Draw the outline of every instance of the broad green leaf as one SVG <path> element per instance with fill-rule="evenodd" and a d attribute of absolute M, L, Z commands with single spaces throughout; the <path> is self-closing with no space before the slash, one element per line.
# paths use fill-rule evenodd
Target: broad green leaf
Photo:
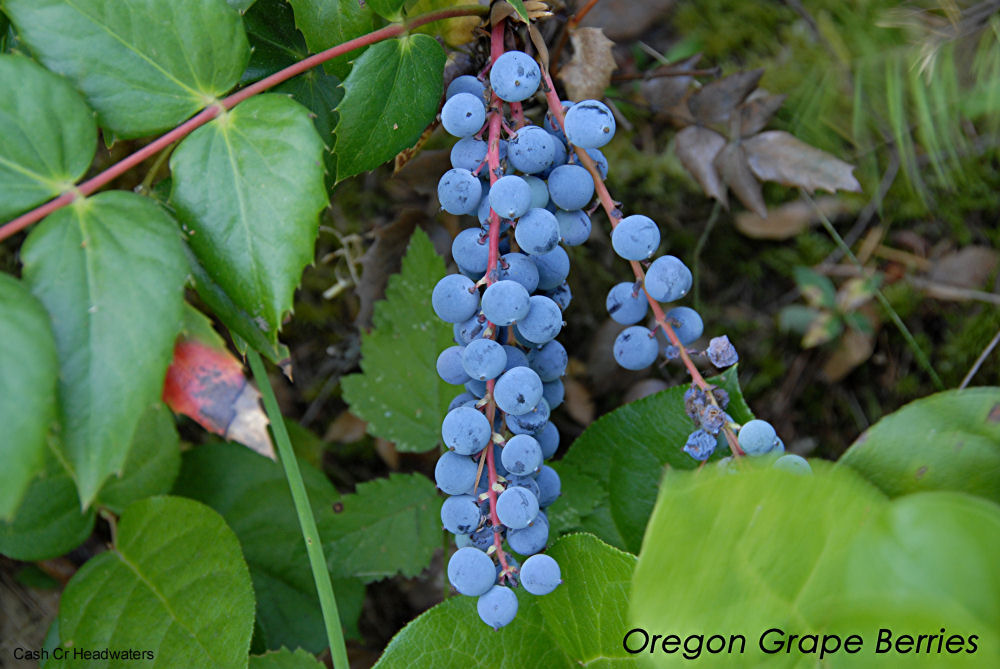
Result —
<path fill-rule="evenodd" d="M 184 244 L 184 249 L 191 273 L 195 289 L 199 296 L 224 325 L 234 334 L 234 344 L 241 353 L 245 353 L 247 344 L 279 366 L 290 364 L 290 352 L 285 345 L 277 341 L 276 336 L 260 328 L 248 313 L 233 302 L 223 289 L 210 277 L 193 252 L 188 246 Z"/>
<path fill-rule="evenodd" d="M 239 538 L 253 580 L 257 603 L 257 620 L 267 648 L 302 647 L 317 653 L 327 646 L 323 619 L 298 520 L 284 473 L 279 464 L 236 444 L 205 444 L 185 453 L 174 493 L 201 501 L 220 513 Z M 323 474 L 300 460 L 300 466 L 312 509 L 321 527 L 332 519 L 334 505 L 339 499 L 339 495 Z M 349 630 L 355 623 L 359 607 L 344 606 L 342 593 L 351 581 L 337 578 L 334 583 L 343 623 Z"/>
<path fill-rule="evenodd" d="M 983 387 L 939 393 L 913 402 L 881 420 L 861 435 L 840 460 L 840 464 L 848 466 L 864 476 L 890 496 L 895 497 L 918 491 L 939 490 L 956 490 L 981 496 L 994 501 L 1000 501 L 1000 387 Z"/>
<path fill-rule="evenodd" d="M 111 477 L 97 496 L 98 504 L 105 507 L 120 515 L 129 504 L 144 498 L 169 492 L 180 469 L 179 439 L 171 412 L 161 403 L 157 403 L 146 411 L 136 428 L 121 477 Z"/>
<path fill-rule="evenodd" d="M 91 533 L 95 523 L 95 512 L 93 508 L 81 512 L 80 502 L 74 481 L 52 453 L 47 455 L 45 472 L 31 482 L 22 503 L 11 522 L 0 521 L 0 553 L 16 560 L 33 561 L 54 558 L 69 552 L 84 542 Z"/>
<path fill-rule="evenodd" d="M 169 160 L 173 177 L 171 199 L 186 230 L 188 243 L 212 279 L 225 290 L 235 304 L 248 313 L 274 346 L 285 313 L 291 309 L 294 289 L 298 285 L 303 268 L 312 261 L 319 212 L 327 203 L 323 180 L 322 145 L 305 108 L 281 95 L 262 95 L 250 99 L 209 124 L 195 131 L 179 145 Z"/>
<path fill-rule="evenodd" d="M 418 228 L 414 231 L 399 274 L 390 277 L 386 291 L 386 300 L 375 303 L 373 331 L 362 335 L 362 373 L 344 377 L 341 382 L 344 396 L 354 414 L 367 421 L 369 433 L 394 442 L 400 451 L 422 452 L 434 449 L 440 439 L 440 425 L 455 389 L 441 380 L 436 371 L 436 358 L 452 341 L 451 328 L 435 316 L 429 299 L 434 286 L 445 273 L 444 265 L 426 234 Z"/>
<path fill-rule="evenodd" d="M 58 195 L 72 186 L 84 173 L 92 161 L 96 147 L 96 123 L 92 112 L 69 82 L 20 55 L 0 55 L 0 90 L 18 92 L 0 96 L 0 221 Z M 0 34 L 7 32 L 5 22 L 0 25 Z"/>
<path fill-rule="evenodd" d="M 367 5 L 371 7 L 377 14 L 390 21 L 398 21 L 402 16 L 402 9 L 406 0 L 368 0 Z"/>
<path fill-rule="evenodd" d="M 75 203 L 52 214 L 31 232 L 22 249 L 25 282 L 50 313 L 60 362 L 59 390 L 63 448 L 73 472 L 84 508 L 91 503 L 105 480 L 123 467 L 137 422 L 151 404 L 158 402 L 180 324 L 183 304 L 182 289 L 188 271 L 175 223 L 152 201 L 129 192 L 109 191 Z"/>
<path fill-rule="evenodd" d="M 434 552 L 441 544 L 440 500 L 435 484 L 420 474 L 394 474 L 385 479 L 378 479 L 359 484 L 355 494 L 343 496 L 334 515 L 325 514 L 319 525 L 331 574 L 342 577 L 357 577 L 367 582 L 383 579 L 398 573 L 408 577 L 415 577 L 429 564 Z M 406 546 L 404 551 L 394 550 L 392 546 Z"/>
<path fill-rule="evenodd" d="M 245 13 L 249 8 L 257 2 L 257 0 L 226 0 L 227 4 L 241 13 Z"/>
<path fill-rule="evenodd" d="M 375 15 L 366 3 L 357 2 L 357 0 L 288 0 L 294 9 L 295 23 L 304 36 L 309 49 L 315 53 L 322 51 L 368 33 L 375 29 Z M 326 70 L 341 79 L 346 77 L 351 68 L 350 63 L 360 55 L 360 51 L 356 50 L 325 63 Z"/>
<path fill-rule="evenodd" d="M 323 669 L 324 665 L 317 660 L 313 655 L 300 648 L 292 652 L 285 647 L 277 651 L 272 651 L 262 655 L 251 656 L 249 660 L 249 669 Z"/>
<path fill-rule="evenodd" d="M 216 512 L 198 502 L 176 497 L 153 497 L 132 504 L 119 519 L 115 548 L 91 559 L 77 572 L 64 591 L 60 604 L 59 631 L 63 648 L 118 651 L 130 650 L 151 652 L 158 666 L 220 668 L 246 666 L 253 623 L 254 595 L 248 571 L 235 536 Z M 93 667 L 93 660 L 70 657 L 52 666 Z"/>
<path fill-rule="evenodd" d="M 668 472 L 660 487 L 660 494 L 650 521 L 633 579 L 630 600 L 630 621 L 627 627 L 678 635 L 744 634 L 747 648 L 744 654 L 700 655 L 698 666 L 758 666 L 766 657 L 757 648 L 757 638 L 772 626 L 797 635 L 821 631 L 816 615 L 838 592 L 837 579 L 850 544 L 862 528 L 879 515 L 887 502 L 875 489 L 849 470 L 823 467 L 815 460 L 813 476 L 799 476 L 778 470 L 748 466 L 733 475 L 711 466 L 696 472 Z M 815 656 L 796 655 L 774 657 L 766 666 L 800 666 L 815 666 Z M 648 647 L 643 655 L 655 666 L 674 666 L 680 654 L 649 653 Z M 631 650 L 639 650 L 643 637 L 636 635 L 629 641 Z M 826 630 L 848 634 L 857 630 L 849 627 Z"/>
<path fill-rule="evenodd" d="M 0 487 L 0 520 L 11 521 L 31 482 L 45 468 L 46 440 L 57 414 L 56 396 L 58 365 L 55 343 L 48 314 L 42 304 L 17 279 L 0 272 L 0 388 L 0 425 L 4 431 L 0 442 L 0 460 L 3 464 L 3 483 Z"/>
<path fill-rule="evenodd" d="M 380 669 L 431 667 L 438 669 L 467 669 L 471 667 L 543 667 L 547 669 L 569 669 L 579 667 L 603 668 L 631 666 L 635 663 L 623 650 L 621 639 L 626 627 L 627 594 L 635 561 L 634 556 L 618 551 L 587 534 L 563 537 L 546 552 L 559 562 L 563 583 L 546 596 L 534 596 L 517 587 L 519 609 L 514 622 L 496 632 L 483 623 L 476 612 L 476 598 L 457 595 L 432 608 L 406 626 L 390 643 L 376 666 Z"/>
<path fill-rule="evenodd" d="M 1000 661 L 1000 572 L 995 561 L 1000 549 L 1000 506 L 974 496 L 952 492 L 930 492 L 903 496 L 888 505 L 875 521 L 866 525 L 851 545 L 841 570 L 829 576 L 838 592 L 834 605 L 820 607 L 814 615 L 828 629 L 871 629 L 865 644 L 877 642 L 876 630 L 890 629 L 894 642 L 901 634 L 938 633 L 943 626 L 948 634 L 978 635 L 978 652 L 960 659 L 946 653 L 918 653 L 906 665 L 931 668 L 941 666 L 996 666 Z M 856 659 L 843 657 L 837 666 L 885 667 L 884 655 L 868 653 Z"/>
<path fill-rule="evenodd" d="M 415 32 L 423 33 L 443 39 L 446 46 L 453 47 L 464 45 L 474 40 L 479 26 L 482 22 L 482 16 L 473 15 L 459 17 L 432 22 L 416 28 Z M 461 6 L 469 7 L 467 0 L 408 0 L 405 7 L 408 16 L 415 17 L 428 12 L 443 9 L 449 9 Z M 482 7 L 484 14 L 488 11 L 486 7 Z"/>
<path fill-rule="evenodd" d="M 240 80 L 241 85 L 256 81 L 272 74 L 308 56 L 305 40 L 295 25 L 291 6 L 284 0 L 259 0 L 244 15 L 243 20 L 251 50 L 249 63 Z"/>
<path fill-rule="evenodd" d="M 21 39 L 47 68 L 71 78 L 97 112 L 99 123 L 121 137 L 139 137 L 173 127 L 226 92 L 237 82 L 249 58 L 249 50 L 239 13 L 219 0 L 128 0 L 5 0 L 4 9 L 18 30 Z"/>
<path fill-rule="evenodd" d="M 683 396 L 689 386 L 678 386 L 625 405 L 601 417 L 579 436 L 558 466 L 559 472 L 580 483 L 565 490 L 557 505 L 577 510 L 582 520 L 580 527 L 595 533 L 604 540 L 627 550 L 638 552 L 647 519 L 654 506 L 658 482 L 665 466 L 681 469 L 694 469 L 699 463 L 681 450 L 695 427 L 685 413 Z M 738 387 L 738 369 L 734 366 L 718 377 L 708 380 L 729 392 L 730 402 L 726 410 L 738 423 L 753 418 Z M 713 459 L 726 454 L 729 448 L 721 435 Z M 607 495 L 607 501 L 594 505 L 593 500 Z M 590 479 L 574 477 L 572 469 Z"/>
<path fill-rule="evenodd" d="M 399 151 L 413 146 L 436 115 L 443 89 L 442 74 L 446 55 L 437 41 L 427 35 L 415 34 L 406 37 L 385 41 L 371 46 L 356 62 L 344 84 L 346 92 L 338 108 L 339 121 L 335 131 L 336 140 L 334 149 L 337 159 L 337 181 L 372 169 L 393 158 Z"/>

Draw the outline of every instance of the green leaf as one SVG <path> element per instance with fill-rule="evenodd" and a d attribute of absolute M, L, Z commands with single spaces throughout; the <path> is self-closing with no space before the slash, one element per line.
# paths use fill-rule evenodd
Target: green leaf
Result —
<path fill-rule="evenodd" d="M 792 304 L 782 308 L 778 318 L 779 326 L 783 331 L 787 331 L 802 335 L 809 331 L 810 327 L 822 314 L 827 313 L 814 308 L 796 304 Z"/>
<path fill-rule="evenodd" d="M 681 469 L 694 469 L 699 463 L 681 450 L 695 427 L 685 413 L 683 396 L 689 386 L 677 386 L 625 405 L 605 415 L 588 427 L 575 442 L 561 462 L 558 471 L 573 477 L 572 469 L 590 479 L 578 479 L 581 484 L 564 490 L 558 505 L 579 510 L 582 528 L 595 533 L 605 541 L 634 552 L 638 552 L 648 517 L 654 506 L 658 482 L 665 466 Z M 734 366 L 718 377 L 708 380 L 729 392 L 730 403 L 725 411 L 741 424 L 753 417 L 743 399 L 738 384 L 738 368 Z M 713 458 L 719 458 L 729 450 L 722 436 Z M 593 513 L 593 498 L 601 498 L 602 494 L 608 494 L 608 503 L 599 503 Z"/>
<path fill-rule="evenodd" d="M 245 13 L 243 20 L 251 50 L 251 54 L 248 65 L 239 82 L 243 85 L 264 78 L 308 56 L 305 40 L 295 25 L 291 6 L 284 0 L 258 0 L 249 11 Z"/>
<path fill-rule="evenodd" d="M 829 278 L 809 268 L 799 266 L 794 268 L 794 277 L 797 285 L 802 293 L 805 300 L 813 307 L 824 307 L 828 309 L 836 308 L 836 288 Z"/>
<path fill-rule="evenodd" d="M 327 204 L 322 165 L 323 148 L 305 108 L 281 95 L 261 95 L 246 101 L 215 121 L 195 131 L 179 145 L 169 160 L 173 177 L 171 199 L 187 232 L 187 242 L 214 281 L 232 298 L 235 304 L 248 313 L 274 346 L 285 313 L 291 309 L 293 294 L 305 266 L 311 263 L 320 210 Z"/>
<path fill-rule="evenodd" d="M 994 560 L 1000 544 L 1000 506 L 960 493 L 925 493 L 889 501 L 853 471 L 813 460 L 814 476 L 799 476 L 768 467 L 760 469 L 749 464 L 724 472 L 713 468 L 693 473 L 671 472 L 665 478 L 632 582 L 629 626 L 679 635 L 745 634 L 745 652 L 701 655 L 698 666 L 817 666 L 817 655 L 801 652 L 796 644 L 789 655 L 766 656 L 757 648 L 761 634 L 773 627 L 787 634 L 859 634 L 864 644 L 859 655 L 831 654 L 822 662 L 832 666 L 885 667 L 887 655 L 874 653 L 880 628 L 889 629 L 893 635 L 938 633 L 938 629 L 980 636 L 980 665 L 991 666 L 996 653 L 1000 620 L 1000 576 Z M 972 666 L 945 653 L 915 653 L 904 658 L 908 666 Z M 644 652 L 654 666 L 674 666 L 676 655 Z M 638 651 L 643 638 L 635 636 L 629 647 Z M 772 648 L 778 637 L 771 633 L 766 644 Z"/>
<path fill-rule="evenodd" d="M 335 132 L 336 140 L 334 151 L 337 157 L 338 181 L 374 168 L 391 159 L 400 151 L 414 145 L 437 112 L 443 89 L 442 74 L 446 55 L 436 40 L 426 35 L 416 34 L 372 45 L 357 61 L 345 83 L 346 94 L 337 109 L 340 116 Z"/>
<path fill-rule="evenodd" d="M 48 314 L 40 302 L 17 279 L 0 272 L 0 371 L 0 421 L 4 434 L 0 442 L 0 460 L 4 468 L 3 483 L 0 487 L 0 520 L 11 521 L 31 482 L 45 468 L 46 438 L 56 418 L 56 392 L 58 376 L 58 359 Z"/>
<path fill-rule="evenodd" d="M 440 423 L 454 394 L 453 387 L 441 380 L 436 371 L 436 356 L 453 341 L 451 328 L 436 317 L 431 306 L 430 297 L 434 286 L 445 273 L 444 265 L 426 234 L 418 228 L 413 233 L 400 273 L 389 278 L 385 300 L 376 303 L 374 313 L 374 330 L 361 336 L 362 372 L 341 379 L 344 397 L 350 405 L 353 413 L 367 422 L 370 434 L 395 442 L 398 449 L 405 452 L 422 452 L 434 449 L 440 439 Z"/>
<path fill-rule="evenodd" d="M 521 20 L 527 24 L 530 20 L 529 15 L 525 6 L 522 0 L 508 0 L 508 4 L 512 6 Z"/>
<path fill-rule="evenodd" d="M 195 289 L 199 296 L 223 324 L 227 326 L 234 335 L 234 345 L 243 354 L 247 343 L 280 367 L 289 363 L 290 353 L 286 346 L 278 342 L 275 335 L 260 328 L 247 312 L 238 306 L 211 277 L 188 246 L 184 244 L 184 249 L 192 276 Z"/>
<path fill-rule="evenodd" d="M 31 232 L 22 249 L 25 282 L 50 313 L 60 362 L 59 391 L 63 446 L 74 475 L 84 508 L 90 504 L 107 477 L 122 470 L 137 422 L 149 405 L 158 402 L 182 318 L 182 291 L 187 269 L 175 224 L 153 201 L 128 192 L 108 191 L 75 203 L 52 214 Z"/>
<path fill-rule="evenodd" d="M 476 612 L 476 598 L 461 596 L 452 597 L 423 614 L 408 625 L 390 642 L 376 667 L 380 669 L 408 668 L 416 666 L 440 669 L 466 669 L 470 666 L 485 667 L 544 667 L 548 669 L 569 669 L 582 666 L 596 668 L 631 666 L 634 662 L 623 650 L 621 638 L 626 629 L 626 596 L 635 562 L 635 557 L 610 547 L 589 535 L 572 535 L 561 539 L 546 552 L 559 562 L 563 583 L 552 593 L 537 598 L 518 588 L 519 609 L 514 622 L 496 632 L 481 622 Z"/>
<path fill-rule="evenodd" d="M 173 127 L 214 100 L 236 84 L 246 65 L 250 52 L 239 14 L 219 0 L 131 0 L 125 3 L 118 0 L 5 0 L 4 9 L 19 32 L 20 38 L 48 69 L 71 78 L 97 112 L 100 124 L 124 138 L 142 136 Z"/>
<path fill-rule="evenodd" d="M 324 665 L 318 661 L 313 655 L 299 648 L 293 652 L 284 647 L 279 650 L 270 652 L 263 655 L 251 656 L 249 660 L 249 669 L 323 669 Z"/>
<path fill-rule="evenodd" d="M 52 73 L 25 57 L 17 55 L 0 55 L 0 90 L 18 93 L 0 96 L 0 221 L 58 195 L 72 186 L 84 173 L 92 161 L 96 147 L 96 124 L 93 114 L 81 97 L 66 80 Z M 0 34 L 7 32 L 3 24 Z"/>
<path fill-rule="evenodd" d="M 390 21 L 399 21 L 402 17 L 402 9 L 406 0 L 368 0 L 367 3 L 374 11 L 384 18 Z"/>
<path fill-rule="evenodd" d="M 301 532 L 286 479 L 279 464 L 236 444 L 205 444 L 185 453 L 174 493 L 201 501 L 219 512 L 239 538 L 253 581 L 257 602 L 257 620 L 267 648 L 302 647 L 317 653 L 328 645 L 322 615 Z M 339 495 L 322 473 L 304 462 L 299 461 L 313 513 L 322 526 L 323 518 L 330 522 Z M 341 605 L 339 609 L 345 625 L 349 628 L 357 623 L 345 617 L 359 612 L 359 608 Z M 337 580 L 334 584 L 340 604 L 345 586 L 346 580 Z"/>
<path fill-rule="evenodd" d="M 342 577 L 355 576 L 367 582 L 383 579 L 398 573 L 406 577 L 415 577 L 429 564 L 434 552 L 441 544 L 440 500 L 435 484 L 420 474 L 393 474 L 386 479 L 378 479 L 359 484 L 355 494 L 344 496 L 333 515 L 325 513 L 318 523 L 331 573 Z M 405 550 L 387 550 L 387 538 L 391 538 L 391 546 L 405 546 Z"/>
<path fill-rule="evenodd" d="M 218 668 L 245 666 L 253 627 L 254 594 L 237 539 L 218 514 L 198 502 L 174 497 L 153 497 L 132 504 L 119 519 L 115 549 L 92 558 L 77 572 L 64 591 L 60 604 L 59 631 L 63 648 L 147 651 L 163 666 Z M 94 661 L 71 656 L 55 666 L 92 667 Z"/>
<path fill-rule="evenodd" d="M 362 3 L 355 0 L 288 0 L 294 9 L 295 23 L 304 36 L 309 49 L 316 53 L 369 33 L 375 29 L 375 15 L 366 3 Z M 350 63 L 361 54 L 356 50 L 327 62 L 326 70 L 341 79 L 346 77 L 351 68 Z"/>
<path fill-rule="evenodd" d="M 136 428 L 121 477 L 109 479 L 97 496 L 98 504 L 105 507 L 120 515 L 129 504 L 144 498 L 169 492 L 180 469 L 179 439 L 172 414 L 162 403 L 157 403 L 147 410 Z"/>
<path fill-rule="evenodd" d="M 994 501 L 1000 501 L 1000 388 L 985 387 L 943 392 L 916 401 L 885 417 L 861 435 L 840 460 L 840 464 L 854 469 L 892 497 L 928 490 L 955 490 L 981 496 Z"/>
<path fill-rule="evenodd" d="M 33 561 L 54 558 L 69 552 L 84 542 L 91 533 L 95 520 L 94 508 L 82 512 L 74 481 L 50 451 L 46 460 L 46 470 L 31 483 L 20 507 L 11 522 L 0 521 L 0 553 L 16 560 Z"/>
<path fill-rule="evenodd" d="M 226 0 L 227 4 L 241 13 L 245 13 L 257 0 Z"/>

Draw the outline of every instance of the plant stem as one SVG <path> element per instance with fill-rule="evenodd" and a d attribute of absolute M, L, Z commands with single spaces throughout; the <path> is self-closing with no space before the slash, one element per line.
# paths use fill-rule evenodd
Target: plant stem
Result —
<path fill-rule="evenodd" d="M 247 357 L 262 397 L 295 506 L 320 602 L 333 663 L 334 669 L 349 669 L 349 664 L 337 606 L 317 527 L 294 452 L 277 402 L 261 357 L 254 349 L 248 348 Z"/>
<path fill-rule="evenodd" d="M 343 43 L 309 57 L 252 84 L 205 108 L 187 121 L 97 175 L 73 188 L 64 192 L 54 199 L 16 218 L 0 227 L 0 242 L 77 199 L 92 194 L 115 178 L 177 141 L 185 137 L 196 129 L 247 99 L 327 61 L 349 52 L 405 33 L 420 26 L 440 20 L 465 16 L 484 14 L 489 9 L 478 5 L 464 5 L 448 9 L 429 12 L 415 17 L 404 23 L 391 25 Z"/>
<path fill-rule="evenodd" d="M 701 312 L 700 291 L 700 256 L 717 221 L 721 210 L 721 203 L 716 200 L 707 222 L 693 252 L 692 264 L 693 278 L 693 297 L 694 309 Z"/>
<path fill-rule="evenodd" d="M 875 289 L 875 296 L 903 337 L 920 366 L 931 379 L 938 391 L 944 390 L 945 386 L 926 355 L 899 316 L 885 297 L 881 290 Z M 863 270 L 863 266 L 841 237 L 832 224 L 812 198 L 804 189 L 800 189 L 801 194 L 812 206 L 824 228 L 842 251 L 858 269 Z"/>

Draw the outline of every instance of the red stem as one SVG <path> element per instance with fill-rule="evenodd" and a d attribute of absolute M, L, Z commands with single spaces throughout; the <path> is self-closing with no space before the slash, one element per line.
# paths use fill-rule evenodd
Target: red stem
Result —
<path fill-rule="evenodd" d="M 691 376 L 693 383 L 706 392 L 711 403 L 718 406 L 711 390 L 714 387 L 705 380 L 691 359 L 666 317 L 661 305 L 649 295 L 644 286 L 645 273 L 638 261 L 629 261 L 636 279 L 643 284 L 643 288 L 657 324 L 664 332 L 670 341 L 679 351 L 679 356 Z M 591 174 L 600 202 L 610 221 L 613 229 L 622 220 L 622 215 L 611 196 L 594 162 L 585 150 L 570 145 L 574 150 L 580 163 Z M 565 131 L 562 105 L 548 71 L 542 70 L 546 88 L 545 93 L 549 109 L 559 128 Z M 730 448 L 734 455 L 743 455 L 735 435 L 727 426 L 724 430 Z"/>
<path fill-rule="evenodd" d="M 181 139 L 220 114 L 249 98 L 329 60 L 359 48 L 403 34 L 414 28 L 440 20 L 485 13 L 486 8 L 477 6 L 462 6 L 445 10 L 429 12 L 403 24 L 394 24 L 338 45 L 302 60 L 248 86 L 209 106 L 179 126 L 85 182 L 64 192 L 54 199 L 16 218 L 0 227 L 0 242 L 77 199 L 91 194 L 128 170 Z"/>

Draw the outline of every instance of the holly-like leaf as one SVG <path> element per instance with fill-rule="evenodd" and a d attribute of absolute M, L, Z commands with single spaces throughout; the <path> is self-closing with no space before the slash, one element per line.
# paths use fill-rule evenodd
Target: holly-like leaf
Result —
<path fill-rule="evenodd" d="M 398 21 L 402 16 L 402 10 L 406 0 L 367 0 L 367 4 L 377 13 L 384 18 L 390 21 Z"/>
<path fill-rule="evenodd" d="M 49 311 L 60 362 L 59 391 L 63 449 L 75 477 L 83 506 L 90 505 L 104 481 L 113 473 L 122 471 L 136 425 L 147 408 L 158 401 L 174 341 L 181 324 L 182 294 L 187 268 L 175 223 L 152 200 L 122 191 L 108 191 L 75 203 L 52 214 L 31 232 L 22 249 L 25 282 Z"/>
<path fill-rule="evenodd" d="M 179 145 L 169 160 L 173 177 L 171 199 L 188 234 L 188 243 L 213 280 L 256 322 L 259 328 L 275 346 L 284 314 L 292 308 L 293 293 L 305 266 L 312 260 L 314 242 L 318 231 L 318 213 L 327 203 L 322 164 L 323 147 L 305 108 L 281 95 L 262 95 L 250 99 L 209 124 L 195 131 Z"/>
<path fill-rule="evenodd" d="M 761 133 L 742 142 L 750 169 L 760 181 L 774 181 L 784 185 L 801 187 L 811 193 L 818 188 L 832 192 L 838 190 L 861 192 L 861 186 L 852 174 L 854 167 L 821 150 L 802 142 L 789 133 L 775 130 Z"/>
<path fill-rule="evenodd" d="M 384 301 L 375 304 L 374 330 L 362 336 L 362 373 L 342 378 L 343 394 L 355 415 L 368 422 L 368 429 L 371 434 L 394 442 L 400 451 L 421 452 L 434 448 L 440 440 L 440 425 L 455 389 L 441 380 L 436 371 L 437 355 L 452 342 L 451 328 L 435 316 L 429 299 L 436 283 L 445 273 L 443 260 L 436 254 L 427 234 L 418 228 L 413 234 L 399 274 L 390 277 Z"/>
<path fill-rule="evenodd" d="M 327 644 L 324 623 L 297 516 L 282 467 L 275 462 L 234 444 L 205 444 L 185 453 L 174 493 L 201 501 L 219 512 L 238 537 L 253 581 L 257 604 L 257 621 L 266 648 L 299 647 L 319 653 Z M 322 529 L 332 522 L 333 508 L 341 497 L 320 471 L 300 460 L 299 464 L 313 513 Z M 359 607 L 343 605 L 339 607 L 343 624 L 349 629 L 355 626 Z M 334 586 L 340 603 L 344 589 L 357 590 L 357 579 L 335 579 Z"/>
<path fill-rule="evenodd" d="M 675 139 L 675 151 L 683 166 L 696 180 L 707 196 L 715 199 L 724 206 L 728 206 L 727 190 L 714 166 L 715 159 L 726 144 L 725 138 L 715 131 L 699 126 L 691 125 L 678 132 Z"/>
<path fill-rule="evenodd" d="M 433 553 L 441 544 L 440 501 L 435 485 L 420 474 L 391 474 L 388 479 L 378 479 L 357 485 L 357 493 L 343 497 L 336 513 L 331 516 L 325 514 L 320 530 L 332 574 L 343 577 L 354 576 L 366 581 L 376 581 L 399 573 L 408 577 L 416 576 L 429 564 Z M 387 542 L 406 547 L 405 551 L 386 550 Z"/>
<path fill-rule="evenodd" d="M 246 665 L 253 625 L 254 595 L 248 571 L 235 536 L 216 512 L 197 502 L 175 497 L 153 497 L 132 504 L 119 519 L 115 548 L 91 559 L 77 572 L 64 591 L 60 604 L 59 632 L 63 648 L 147 651 L 163 666 L 220 668 Z M 93 660 L 74 658 L 73 653 L 66 653 L 67 659 L 50 661 L 50 666 L 91 667 Z"/>
<path fill-rule="evenodd" d="M 600 538 L 629 550 L 638 551 L 646 523 L 654 504 L 659 480 L 665 466 L 681 469 L 694 469 L 699 463 L 681 450 L 695 427 L 685 412 L 683 396 L 688 386 L 678 386 L 627 404 L 601 417 L 578 437 L 564 458 L 557 463 L 557 470 L 572 482 L 576 473 L 586 475 L 580 485 L 567 488 L 554 508 L 576 509 L 582 519 L 580 527 L 597 534 Z M 737 370 L 735 366 L 718 377 L 708 380 L 727 391 L 731 399 L 726 411 L 740 424 L 753 417 L 743 399 L 738 385 Z M 721 436 L 714 458 L 720 457 L 728 451 Z M 602 494 L 608 494 L 608 501 L 594 506 L 592 499 L 600 499 Z"/>
<path fill-rule="evenodd" d="M 745 150 L 741 142 L 730 142 L 720 150 L 715 159 L 713 165 L 723 181 L 734 193 L 743 204 L 761 217 L 767 217 L 767 209 L 764 201 L 761 187 L 750 168 Z"/>
<path fill-rule="evenodd" d="M 719 123 L 727 121 L 730 115 L 747 97 L 756 87 L 764 73 L 763 69 L 738 72 L 706 85 L 690 97 L 688 105 L 695 119 L 701 124 Z"/>
<path fill-rule="evenodd" d="M 962 491 L 1000 502 L 1000 388 L 984 387 L 939 393 L 916 401 L 883 418 L 861 435 L 838 462 L 862 474 L 887 494 L 894 497 L 921 491 L 940 490 Z"/>
<path fill-rule="evenodd" d="M 317 660 L 313 655 L 300 648 L 293 652 L 284 647 L 277 651 L 272 651 L 262 655 L 251 655 L 248 669 L 323 669 L 324 665 Z"/>
<path fill-rule="evenodd" d="M 294 10 L 295 24 L 304 36 L 310 51 L 317 53 L 375 30 L 375 15 L 368 3 L 359 2 L 355 0 L 288 0 Z M 356 50 L 329 61 L 325 65 L 327 71 L 341 79 L 345 78 L 351 70 L 351 62 L 358 58 L 362 51 Z"/>
<path fill-rule="evenodd" d="M 377 664 L 376 669 L 400 669 L 417 666 L 439 669 L 467 669 L 471 661 L 479 667 L 542 667 L 554 669 L 570 669 L 583 666 L 601 669 L 638 665 L 638 661 L 623 650 L 621 636 L 628 629 L 625 614 L 628 590 L 635 561 L 634 556 L 618 551 L 590 535 L 578 534 L 562 538 L 547 551 L 560 565 L 562 584 L 546 596 L 535 596 L 516 588 L 519 602 L 517 615 L 512 623 L 496 632 L 484 624 L 476 613 L 476 598 L 461 596 L 452 597 L 423 614 L 408 625 L 391 641 Z"/>
<path fill-rule="evenodd" d="M 251 50 L 249 62 L 240 80 L 241 85 L 256 81 L 272 74 L 308 56 L 308 52 L 304 38 L 295 25 L 292 7 L 284 0 L 258 0 L 244 15 L 243 20 Z"/>
<path fill-rule="evenodd" d="M 571 41 L 573 49 L 573 57 L 560 71 L 559 76 L 565 85 L 569 98 L 573 100 L 602 99 L 605 89 L 610 85 L 611 73 L 617 68 L 612 51 L 614 43 L 605 36 L 601 28 L 580 27 L 571 32 Z"/>
<path fill-rule="evenodd" d="M 18 30 L 19 37 L 48 69 L 71 78 L 97 112 L 100 124 L 122 137 L 138 137 L 173 127 L 230 89 L 242 74 L 250 53 L 239 13 L 218 0 L 131 0 L 125 3 L 118 0 L 5 0 L 4 9 Z"/>
<path fill-rule="evenodd" d="M 99 504 L 106 507 L 116 514 L 120 514 L 132 503 L 144 498 L 169 492 L 179 472 L 181 459 L 179 445 L 179 439 L 172 415 L 162 403 L 157 403 L 148 409 L 140 421 L 135 431 L 121 477 L 110 479 L 101 490 L 97 499 Z"/>
<path fill-rule="evenodd" d="M 60 194 L 82 176 L 92 161 L 96 146 L 96 123 L 92 112 L 69 82 L 21 55 L 0 55 L 0 90 L 18 92 L 0 96 L 0 221 Z"/>
<path fill-rule="evenodd" d="M 443 90 L 442 74 L 446 55 L 438 42 L 427 35 L 416 34 L 372 45 L 358 60 L 344 84 L 346 92 L 337 110 L 340 117 L 335 132 L 335 152 L 337 159 L 337 181 L 370 170 L 391 159 L 400 151 L 413 145 L 436 114 Z"/>
<path fill-rule="evenodd" d="M 17 279 L 0 272 L 0 371 L 0 423 L 5 433 L 0 442 L 0 460 L 4 468 L 3 484 L 0 488 L 0 520 L 11 521 L 32 480 L 45 468 L 46 438 L 57 416 L 56 394 L 58 370 L 58 360 L 49 317 L 42 304 Z"/>

